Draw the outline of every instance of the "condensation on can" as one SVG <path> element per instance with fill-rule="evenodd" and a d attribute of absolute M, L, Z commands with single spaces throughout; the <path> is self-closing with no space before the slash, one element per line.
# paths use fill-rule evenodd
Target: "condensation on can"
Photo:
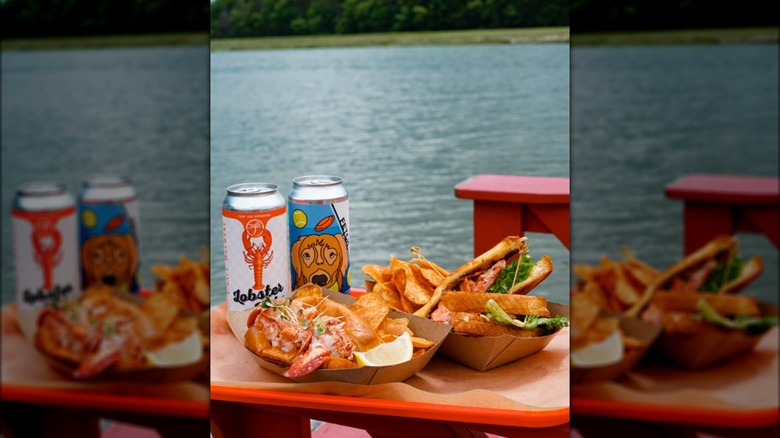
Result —
<path fill-rule="evenodd" d="M 349 248 L 349 197 L 341 177 L 326 175 L 311 175 L 295 178 L 288 202 L 290 214 L 290 261 L 293 285 L 296 289 L 308 283 L 312 283 L 338 292 L 349 293 L 351 282 Z"/>
<path fill-rule="evenodd" d="M 12 209 L 12 218 L 16 299 L 19 312 L 37 311 L 52 302 L 64 299 L 77 299 L 81 293 L 79 274 L 76 211 L 74 199 L 64 184 L 49 182 L 32 182 L 18 186 Z"/>
<path fill-rule="evenodd" d="M 137 293 L 140 288 L 140 215 L 138 201 L 135 189 L 128 178 L 115 175 L 96 175 L 88 178 L 83 182 L 79 200 L 79 233 L 82 282 L 85 288 L 100 284 L 131 293 Z"/>
<path fill-rule="evenodd" d="M 281 300 L 291 297 L 288 240 L 288 228 L 286 203 L 275 184 L 257 182 L 229 185 L 222 207 L 224 258 L 228 311 L 238 311 L 253 307 L 266 299 Z"/>

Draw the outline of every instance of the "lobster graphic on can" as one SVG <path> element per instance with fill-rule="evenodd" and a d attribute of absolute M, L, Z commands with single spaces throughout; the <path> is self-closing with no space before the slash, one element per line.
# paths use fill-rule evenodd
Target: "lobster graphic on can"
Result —
<path fill-rule="evenodd" d="M 73 198 L 63 184 L 42 182 L 24 184 L 18 187 L 12 212 L 14 240 L 15 276 L 17 301 L 20 311 L 43 307 L 50 302 L 66 298 L 77 298 L 81 291 L 78 270 L 76 208 Z"/>
<path fill-rule="evenodd" d="M 224 255 L 228 310 L 238 311 L 253 307 L 267 298 L 275 299 L 284 299 L 290 295 L 290 276 L 289 265 L 287 213 L 286 204 L 276 185 L 265 183 L 245 183 L 229 186 L 222 207 Z"/>

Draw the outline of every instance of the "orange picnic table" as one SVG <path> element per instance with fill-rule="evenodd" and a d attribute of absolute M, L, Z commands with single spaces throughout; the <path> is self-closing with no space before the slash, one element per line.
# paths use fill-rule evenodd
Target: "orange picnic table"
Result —
<path fill-rule="evenodd" d="M 202 436 L 209 426 L 209 403 L 205 401 L 180 400 L 157 397 L 121 394 L 113 394 L 80 390 L 54 389 L 43 387 L 3 384 L 0 393 L 2 401 L 2 435 L 9 438 L 34 436 L 49 437 L 78 436 L 88 438 L 101 436 L 100 420 L 105 419 L 123 422 L 154 429 L 163 437 Z"/>
<path fill-rule="evenodd" d="M 666 194 L 669 198 L 682 200 L 684 204 L 683 220 L 684 226 L 684 251 L 686 255 L 699 248 L 719 234 L 733 235 L 738 231 L 763 233 L 776 247 L 780 247 L 780 182 L 779 178 L 729 175 L 693 174 L 681 178 L 666 186 Z"/>
<path fill-rule="evenodd" d="M 569 436 L 569 408 L 520 411 L 511 409 L 450 405 L 405 400 L 377 399 L 326 394 L 303 393 L 240 387 L 224 382 L 211 382 L 211 410 L 212 432 L 215 437 L 266 436 L 311 437 L 310 418 L 365 430 L 373 437 L 485 437 L 487 433 L 510 437 L 542 437 Z M 478 175 L 459 184 L 455 187 L 456 197 L 475 200 L 474 225 L 476 255 L 483 252 L 508 235 L 523 235 L 525 231 L 554 233 L 567 248 L 569 243 L 568 204 L 568 179 L 495 175 Z"/>
<path fill-rule="evenodd" d="M 522 235 L 526 232 L 535 232 L 553 234 L 568 249 L 570 244 L 569 178 L 483 174 L 472 177 L 456 185 L 455 194 L 457 198 L 474 200 L 474 255 L 482 254 L 508 235 Z"/>

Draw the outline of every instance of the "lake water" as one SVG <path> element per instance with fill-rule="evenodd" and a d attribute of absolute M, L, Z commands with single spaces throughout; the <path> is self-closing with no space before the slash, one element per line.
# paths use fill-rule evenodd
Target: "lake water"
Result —
<path fill-rule="evenodd" d="M 148 288 L 154 283 L 149 268 L 156 263 L 176 264 L 181 254 L 199 260 L 202 248 L 209 246 L 209 106 L 208 102 L 209 48 L 205 47 L 146 48 L 2 53 L 2 303 L 14 300 L 10 211 L 16 186 L 25 181 L 45 179 L 65 182 L 75 196 L 85 175 L 103 172 L 111 172 L 130 176 L 137 190 L 140 204 L 142 284 Z"/>
<path fill-rule="evenodd" d="M 572 122 L 571 169 L 572 263 L 597 263 L 601 254 L 617 258 L 622 245 L 631 246 L 638 257 L 658 268 L 668 267 L 682 256 L 682 202 L 665 198 L 664 186 L 689 173 L 739 174 L 777 177 L 778 170 L 778 44 L 753 45 L 585 48 L 572 48 Z M 764 258 L 765 273 L 745 292 L 778 304 L 778 250 L 761 235 L 740 233 L 741 253 L 745 256 L 759 255 Z"/>
<path fill-rule="evenodd" d="M 368 263 L 388 264 L 391 254 L 408 260 L 413 244 L 422 247 L 424 256 L 450 270 L 473 258 L 472 202 L 454 198 L 454 186 L 467 178 L 482 173 L 569 177 L 569 49 L 567 44 L 544 45 L 356 48 L 276 51 L 214 52 L 211 57 L 211 203 L 212 303 L 225 300 L 220 206 L 228 184 L 257 180 L 278 184 L 283 195 L 288 196 L 294 177 L 310 174 L 333 174 L 341 176 L 350 195 L 352 285 L 363 286 L 364 277 L 359 268 Z M 556 270 L 536 291 L 558 302 L 568 303 L 568 251 L 551 235 L 531 234 L 531 256 L 551 255 Z"/>

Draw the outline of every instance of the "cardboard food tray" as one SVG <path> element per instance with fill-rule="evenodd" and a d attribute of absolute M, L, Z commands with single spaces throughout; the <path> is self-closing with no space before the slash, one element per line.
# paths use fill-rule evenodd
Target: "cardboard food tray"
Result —
<path fill-rule="evenodd" d="M 631 337 L 642 341 L 642 347 L 626 351 L 622 360 L 614 364 L 597 367 L 576 367 L 572 365 L 571 372 L 571 379 L 573 384 L 585 383 L 609 380 L 613 380 L 623 375 L 636 367 L 645 355 L 661 332 L 660 326 L 648 323 L 638 319 L 620 315 L 608 314 L 619 318 L 620 323 L 620 327 L 625 336 Z"/>
<path fill-rule="evenodd" d="M 524 338 L 507 335 L 488 337 L 476 337 L 463 335 L 455 333 L 450 333 L 441 348 L 441 354 L 457 362 L 479 371 L 489 370 L 523 358 L 543 350 L 560 331 L 559 330 L 551 334 L 544 336 Z M 569 316 L 569 307 L 548 301 L 547 305 L 552 315 Z"/>
<path fill-rule="evenodd" d="M 666 359 L 685 369 L 692 370 L 699 370 L 728 360 L 753 351 L 766 333 L 751 335 L 744 330 L 735 330 L 719 329 L 715 331 L 710 331 L 690 336 L 675 335 L 662 332 L 656 343 L 656 347 Z M 759 304 L 762 315 L 778 315 L 778 307 L 765 303 Z"/>
<path fill-rule="evenodd" d="M 449 327 L 439 324 L 427 319 L 391 310 L 389 316 L 393 318 L 409 318 L 409 327 L 416 337 L 421 337 L 432 341 L 436 344 L 423 354 L 399 365 L 377 367 L 365 366 L 359 368 L 327 370 L 320 369 L 301 377 L 290 379 L 296 382 L 310 382 L 333 381 L 368 385 L 404 381 L 426 366 L 443 342 L 449 332 Z M 243 346 L 244 335 L 247 330 L 246 322 L 251 309 L 238 312 L 227 312 L 226 319 L 233 333 Z M 247 348 L 255 361 L 260 367 L 280 375 L 287 369 L 274 364 L 263 359 Z M 332 300 L 345 305 L 351 304 L 355 299 L 350 296 L 322 288 L 323 294 Z"/>
<path fill-rule="evenodd" d="M 194 363 L 180 366 L 170 367 L 150 367 L 132 370 L 117 371 L 115 370 L 109 370 L 89 379 L 83 379 L 86 381 L 105 382 L 118 381 L 122 381 L 142 383 L 152 383 L 159 384 L 194 380 L 202 376 L 209 366 L 209 359 L 206 354 L 202 354 L 200 359 Z M 72 375 L 76 368 L 73 364 L 50 356 L 38 350 L 51 367 L 66 378 L 73 379 Z"/>

